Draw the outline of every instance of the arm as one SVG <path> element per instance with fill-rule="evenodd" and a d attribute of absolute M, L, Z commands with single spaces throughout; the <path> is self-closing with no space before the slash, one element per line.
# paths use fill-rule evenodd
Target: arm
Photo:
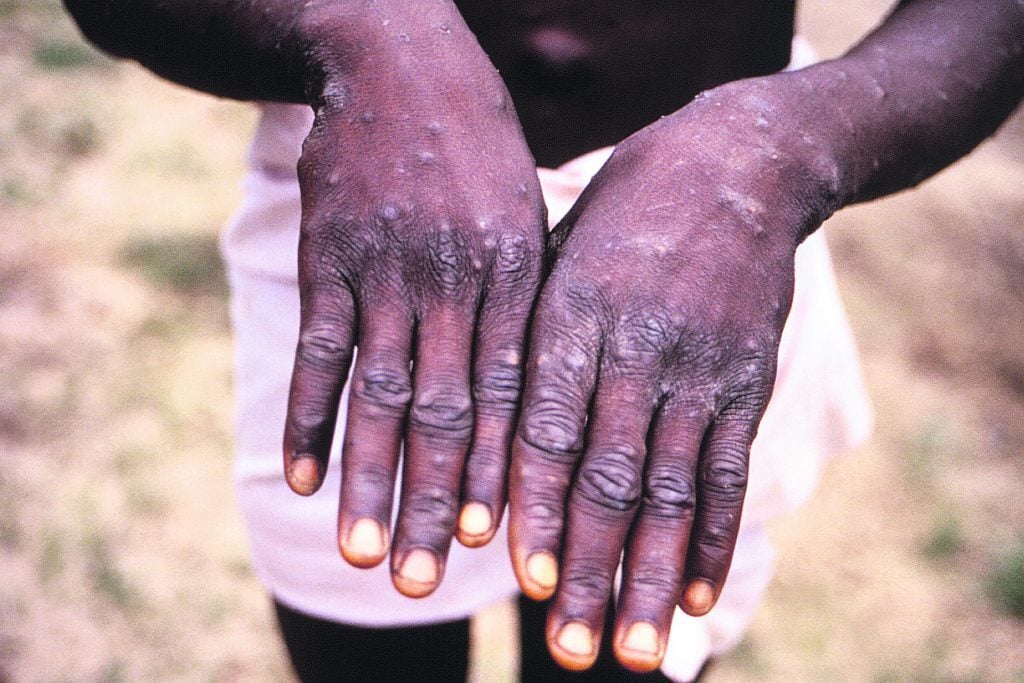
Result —
<path fill-rule="evenodd" d="M 980 3 L 964 3 L 946 0 L 911 0 L 902 2 L 887 21 L 841 58 L 789 74 L 781 74 L 720 89 L 713 94 L 724 102 L 749 105 L 772 124 L 770 113 L 777 106 L 783 127 L 810 133 L 811 140 L 787 140 L 812 154 L 807 165 L 822 174 L 834 209 L 908 188 L 951 164 L 996 130 L 1024 97 L 1024 5 L 1014 0 Z"/>
<path fill-rule="evenodd" d="M 535 311 L 522 411 L 510 471 L 510 543 L 514 566 L 525 593 L 537 599 L 553 597 L 547 636 L 552 655 L 567 668 L 582 669 L 592 664 L 621 552 L 623 569 L 613 641 L 619 661 L 638 671 L 654 669 L 663 657 L 674 604 L 696 617 L 711 611 L 726 579 L 741 520 L 750 447 L 774 384 L 778 343 L 792 297 L 794 256 L 798 243 L 837 208 L 908 187 L 958 158 L 991 133 L 1018 103 L 1024 91 L 1024 4 L 1014 0 L 981 3 L 920 0 L 903 3 L 885 23 L 844 57 L 802 70 L 726 84 L 623 141 L 555 233 L 552 244 L 553 267 Z"/>
<path fill-rule="evenodd" d="M 112 55 L 135 59 L 158 74 L 182 84 L 217 95 L 242 99 L 307 102 L 306 89 L 318 66 L 308 53 L 317 43 L 328 38 L 321 27 L 302 22 L 308 11 L 304 0 L 260 1 L 215 0 L 199 3 L 180 0 L 169 2 L 131 2 L 127 0 L 65 0 L 65 5 L 87 38 Z"/>
<path fill-rule="evenodd" d="M 299 164 L 302 206 L 299 270 L 301 324 L 284 437 L 285 472 L 290 486 L 300 494 L 313 494 L 323 481 L 342 391 L 357 346 L 344 446 L 344 473 L 338 525 L 340 551 L 351 564 L 373 567 L 390 554 L 395 587 L 409 596 L 425 596 L 439 584 L 453 534 L 467 545 L 484 545 L 494 534 L 504 506 L 506 465 L 518 397 L 527 317 L 538 286 L 545 218 L 535 167 L 502 81 L 450 0 L 386 0 L 342 2 L 281 0 L 109 0 L 102 2 L 67 0 L 87 36 L 116 55 L 129 56 L 176 81 L 220 95 L 310 103 L 317 113 Z M 406 448 L 401 506 L 392 542 L 391 510 L 401 444 Z"/>

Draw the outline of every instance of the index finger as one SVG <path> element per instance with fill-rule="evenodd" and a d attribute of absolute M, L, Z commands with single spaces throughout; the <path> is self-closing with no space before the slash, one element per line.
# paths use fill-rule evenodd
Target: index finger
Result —
<path fill-rule="evenodd" d="M 525 383 L 523 405 L 513 449 L 509 485 L 509 543 L 513 567 L 524 593 L 534 600 L 546 600 L 553 594 L 558 580 L 558 566 L 566 499 L 576 464 L 582 453 L 588 408 L 596 381 L 600 336 L 595 324 L 577 313 L 555 308 L 542 298 Z"/>

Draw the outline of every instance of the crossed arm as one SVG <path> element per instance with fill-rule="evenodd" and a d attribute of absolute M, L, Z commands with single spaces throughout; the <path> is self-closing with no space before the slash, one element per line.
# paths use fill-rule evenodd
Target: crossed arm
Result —
<path fill-rule="evenodd" d="M 624 141 L 550 239 L 542 288 L 543 210 L 534 167 L 503 85 L 451 2 L 444 0 L 354 2 L 65 0 L 89 38 L 184 84 L 225 96 L 309 103 L 317 115 L 300 163 L 303 209 L 300 273 L 302 321 L 284 443 L 287 478 L 297 492 L 311 494 L 322 482 L 339 399 L 355 346 L 359 346 L 344 444 L 345 481 L 339 515 L 339 547 L 352 564 L 371 567 L 389 556 L 396 585 L 406 595 L 426 595 L 439 583 L 452 535 L 469 546 L 488 542 L 501 518 L 508 472 L 511 556 L 523 590 L 533 598 L 554 597 L 547 629 L 551 651 L 564 666 L 583 669 L 592 662 L 620 553 L 626 549 L 614 640 L 620 661 L 638 671 L 656 667 L 664 652 L 672 608 L 677 603 L 694 616 L 710 611 L 726 578 L 740 521 L 750 445 L 773 386 L 778 342 L 792 296 L 794 252 L 799 242 L 837 208 L 911 186 L 964 154 L 999 125 L 1024 94 L 1024 4 L 1017 0 L 970 3 L 936 0 L 907 1 L 848 55 L 807 69 L 726 84 Z M 401 507 L 393 538 L 388 523 L 400 445 L 407 449 Z"/>

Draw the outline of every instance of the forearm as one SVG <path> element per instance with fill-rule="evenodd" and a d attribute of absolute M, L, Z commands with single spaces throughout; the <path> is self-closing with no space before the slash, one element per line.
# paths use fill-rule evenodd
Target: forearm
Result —
<path fill-rule="evenodd" d="M 753 164 L 780 182 L 767 187 L 789 187 L 809 217 L 793 236 L 799 240 L 838 208 L 908 188 L 960 158 L 995 130 L 1014 109 L 1024 93 L 1024 5 L 1014 0 L 967 2 L 939 0 L 905 1 L 886 22 L 843 57 L 797 71 L 730 83 L 707 93 L 679 113 L 685 123 L 688 115 L 716 107 L 723 125 L 711 132 L 729 139 L 742 166 Z M 684 136 L 705 135 L 691 126 L 683 129 Z"/>
<path fill-rule="evenodd" d="M 836 111 L 842 121 L 835 134 L 839 200 L 842 205 L 867 200 L 912 186 L 963 156 L 998 128 L 1024 96 L 1024 4 L 1016 0 L 969 2 L 942 0 L 905 1 L 889 20 L 840 60 L 824 65 L 836 86 L 844 91 Z M 842 85 L 842 71 L 848 74 L 849 85 Z"/>
<path fill-rule="evenodd" d="M 450 0 L 380 0 L 376 2 L 333 2 L 322 0 L 212 0 L 197 2 L 186 0 L 65 0 L 65 4 L 87 38 L 112 55 L 134 59 L 163 77 L 200 90 L 227 97 L 304 103 L 316 102 L 327 82 L 338 83 L 373 46 L 375 52 L 400 47 L 404 38 L 410 42 L 413 36 L 431 39 L 417 41 L 428 50 L 439 25 L 447 26 L 454 37 L 447 46 L 454 56 L 465 45 L 476 43 Z"/>

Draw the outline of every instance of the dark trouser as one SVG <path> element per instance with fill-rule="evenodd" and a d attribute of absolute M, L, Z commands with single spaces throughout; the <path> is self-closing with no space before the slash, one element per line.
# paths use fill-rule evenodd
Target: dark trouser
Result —
<path fill-rule="evenodd" d="M 469 619 L 417 627 L 373 629 L 344 625 L 311 617 L 275 601 L 277 619 L 294 668 L 303 683 L 346 681 L 366 681 L 385 683 L 404 681 L 464 681 L 468 671 Z M 560 668 L 548 654 L 544 633 L 547 605 L 519 598 L 522 681 L 531 682 L 562 681 L 668 681 L 660 672 L 643 675 L 630 673 L 618 665 L 611 651 L 611 623 L 606 624 L 600 655 L 594 666 L 585 673 L 571 673 Z"/>

